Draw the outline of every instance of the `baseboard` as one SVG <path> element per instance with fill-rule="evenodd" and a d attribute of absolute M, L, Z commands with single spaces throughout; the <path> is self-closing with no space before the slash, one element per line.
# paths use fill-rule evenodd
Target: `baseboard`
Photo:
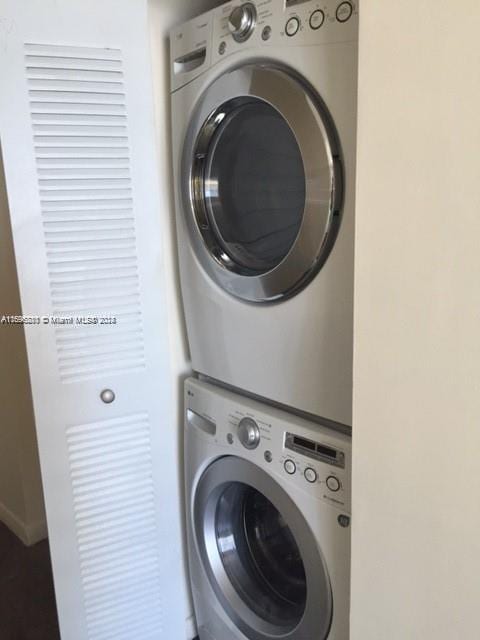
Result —
<path fill-rule="evenodd" d="M 26 525 L 25 529 L 28 541 L 27 546 L 33 545 L 42 540 L 46 539 L 48 536 L 47 524 L 46 520 L 40 520 Z"/>
<path fill-rule="evenodd" d="M 47 538 L 47 525 L 45 520 L 35 522 L 27 524 L 25 523 L 2 503 L 0 501 L 0 521 L 4 523 L 26 546 L 30 546 L 46 538 Z"/>

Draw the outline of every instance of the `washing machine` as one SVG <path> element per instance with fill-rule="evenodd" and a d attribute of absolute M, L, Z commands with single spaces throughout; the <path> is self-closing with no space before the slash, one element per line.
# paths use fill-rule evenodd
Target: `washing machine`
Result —
<path fill-rule="evenodd" d="M 354 218 L 358 7 L 355 1 L 327 0 L 253 0 L 245 3 L 229 2 L 171 31 L 172 141 L 181 286 L 193 369 L 206 377 L 306 413 L 351 427 L 352 383 Z"/>
<path fill-rule="evenodd" d="M 199 640 L 349 640 L 350 538 L 350 485 L 351 441 L 349 437 L 283 411 L 191 377 L 185 383 L 185 457 L 186 511 L 189 569 Z"/>

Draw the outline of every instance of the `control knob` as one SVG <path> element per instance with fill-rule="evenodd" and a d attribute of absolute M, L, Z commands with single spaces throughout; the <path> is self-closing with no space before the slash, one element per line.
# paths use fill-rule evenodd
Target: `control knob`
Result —
<path fill-rule="evenodd" d="M 238 439 L 243 446 L 248 449 L 255 449 L 258 445 L 260 441 L 260 434 L 259 427 L 253 419 L 248 417 L 243 417 L 240 421 L 237 428 Z"/>
<path fill-rule="evenodd" d="M 249 38 L 255 26 L 256 20 L 256 10 L 254 5 L 250 3 L 245 3 L 234 8 L 228 20 L 228 28 L 235 41 L 242 42 Z"/>

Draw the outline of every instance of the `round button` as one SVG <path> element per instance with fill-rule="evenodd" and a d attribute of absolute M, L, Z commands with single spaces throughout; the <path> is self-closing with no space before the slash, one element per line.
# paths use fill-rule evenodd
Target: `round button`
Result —
<path fill-rule="evenodd" d="M 267 41 L 271 36 L 272 31 L 271 27 L 267 25 L 267 27 L 266 25 L 262 31 L 262 35 L 261 33 L 262 40 Z"/>
<path fill-rule="evenodd" d="M 260 441 L 260 432 L 258 426 L 252 418 L 246 417 L 241 419 L 238 425 L 237 429 L 237 433 L 239 440 L 244 447 L 248 449 L 255 449 L 258 445 Z"/>
<path fill-rule="evenodd" d="M 224 41 L 222 41 L 219 46 L 219 48 L 218 50 L 220 55 L 222 55 L 225 53 L 226 49 L 226 42 Z"/>
<path fill-rule="evenodd" d="M 300 26 L 300 22 L 298 18 L 294 17 L 291 17 L 287 22 L 285 27 L 285 31 L 288 37 L 289 36 L 294 36 L 298 31 Z"/>
<path fill-rule="evenodd" d="M 313 468 L 309 467 L 307 467 L 304 472 L 304 476 L 306 480 L 310 483 L 315 483 L 317 480 L 317 473 Z"/>
<path fill-rule="evenodd" d="M 353 12 L 353 7 L 351 3 L 347 1 L 344 1 L 339 4 L 336 11 L 336 17 L 338 21 L 343 23 L 349 20 Z"/>
<path fill-rule="evenodd" d="M 251 3 L 245 3 L 245 4 L 235 7 L 230 15 L 228 22 L 228 27 L 234 39 L 238 42 L 243 42 L 249 38 L 255 26 L 256 18 L 256 7 Z"/>
<path fill-rule="evenodd" d="M 323 11 L 321 10 L 315 10 L 311 15 L 310 17 L 309 24 L 312 29 L 315 30 L 319 29 L 323 24 L 325 19 L 325 15 Z"/>
<path fill-rule="evenodd" d="M 227 441 L 229 444 L 233 444 L 234 440 L 233 434 L 232 433 L 228 433 L 227 436 Z"/>
<path fill-rule="evenodd" d="M 295 473 L 296 471 L 296 466 L 294 462 L 290 459 L 287 459 L 284 463 L 284 468 L 287 473 L 291 475 Z"/>
<path fill-rule="evenodd" d="M 267 450 L 264 453 L 264 457 L 265 461 L 269 463 L 272 462 L 273 457 L 271 451 Z"/>
<path fill-rule="evenodd" d="M 341 484 L 337 477 L 332 476 L 328 476 L 326 480 L 326 484 L 329 490 L 333 492 L 337 492 L 341 488 Z"/>
<path fill-rule="evenodd" d="M 112 403 L 115 399 L 115 393 L 110 389 L 104 389 L 100 394 L 100 398 L 104 403 L 108 404 Z"/>
<path fill-rule="evenodd" d="M 349 526 L 350 522 L 350 517 L 344 514 L 340 514 L 342 515 L 339 515 L 337 520 L 341 527 L 346 528 Z"/>

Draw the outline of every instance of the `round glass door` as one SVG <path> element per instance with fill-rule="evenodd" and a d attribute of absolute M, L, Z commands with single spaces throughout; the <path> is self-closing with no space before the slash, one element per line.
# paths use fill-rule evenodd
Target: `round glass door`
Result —
<path fill-rule="evenodd" d="M 248 100 L 234 108 L 220 125 L 212 141 L 206 166 L 204 196 L 210 224 L 220 244 L 238 271 L 248 274 L 264 273 L 276 267 L 286 256 L 295 242 L 303 219 L 306 192 L 304 167 L 300 150 L 292 130 L 277 110 L 267 103 L 260 100 Z"/>
<path fill-rule="evenodd" d="M 204 472 L 196 488 L 193 513 L 193 523 L 198 550 L 212 589 L 228 616 L 249 640 L 308 640 L 312 638 L 323 640 L 327 637 L 331 622 L 333 606 L 330 582 L 324 559 L 310 528 L 295 503 L 276 481 L 264 471 L 249 461 L 231 456 L 226 456 L 215 461 Z"/>
<path fill-rule="evenodd" d="M 267 498 L 255 489 L 242 483 L 231 483 L 223 492 L 218 503 L 215 519 L 215 530 L 218 548 L 223 565 L 228 576 L 235 588 L 248 607 L 260 617 L 276 626 L 290 628 L 296 627 L 302 618 L 306 603 L 306 577 L 302 558 L 294 536 L 280 513 Z"/>
<path fill-rule="evenodd" d="M 325 105 L 311 87 L 286 70 L 266 64 L 244 66 L 220 76 L 207 90 L 194 113 L 185 145 L 182 173 L 186 218 L 194 248 L 202 265 L 210 276 L 229 293 L 251 302 L 271 302 L 293 295 L 302 289 L 322 267 L 334 244 L 339 225 L 343 196 L 343 174 L 338 140 L 332 120 Z"/>

